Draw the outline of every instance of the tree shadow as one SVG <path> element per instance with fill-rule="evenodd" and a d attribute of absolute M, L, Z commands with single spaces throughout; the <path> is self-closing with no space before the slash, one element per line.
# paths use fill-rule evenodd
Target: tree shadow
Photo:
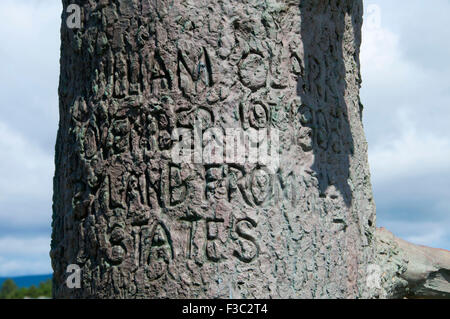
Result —
<path fill-rule="evenodd" d="M 362 0 L 306 0 L 300 2 L 301 26 L 301 35 L 304 47 L 304 71 L 303 76 L 299 78 L 297 85 L 297 94 L 301 99 L 303 107 L 309 108 L 314 120 L 309 125 L 313 134 L 313 142 L 314 162 L 311 168 L 316 174 L 319 184 L 320 197 L 335 197 L 338 191 L 349 208 L 352 203 L 352 189 L 349 183 L 350 177 L 350 158 L 354 155 L 355 146 L 350 123 L 356 120 L 355 113 L 361 115 L 361 105 L 359 101 L 360 74 L 359 49 L 361 34 Z"/>

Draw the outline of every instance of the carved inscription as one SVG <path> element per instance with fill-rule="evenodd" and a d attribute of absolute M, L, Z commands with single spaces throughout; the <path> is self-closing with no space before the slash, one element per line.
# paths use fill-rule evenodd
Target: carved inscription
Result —
<path fill-rule="evenodd" d="M 360 128 L 354 113 L 359 110 L 357 91 L 360 80 L 357 75 L 357 13 L 360 8 L 356 1 L 317 4 L 313 1 L 262 1 L 114 1 L 92 0 L 82 4 L 82 26 L 76 29 L 61 28 L 62 45 L 60 86 L 61 124 L 57 142 L 52 250 L 56 284 L 55 296 L 167 298 L 284 297 L 310 297 L 336 290 L 333 280 L 329 286 L 320 284 L 342 274 L 342 286 L 357 290 L 354 270 L 360 266 L 345 249 L 348 242 L 341 233 L 346 231 L 352 239 L 369 232 L 365 216 L 354 218 L 358 207 L 370 212 L 370 200 L 362 202 L 366 174 L 349 174 L 348 166 L 364 167 L 359 138 L 353 138 Z M 63 284 L 65 265 L 75 262 L 83 269 L 83 289 L 69 292 Z M 347 251 L 358 252 L 359 242 Z M 336 220 L 345 227 L 335 228 Z"/>
<path fill-rule="evenodd" d="M 248 263 L 253 261 L 257 257 L 259 250 L 256 240 L 251 233 L 252 229 L 257 226 L 256 222 L 250 219 L 246 219 L 236 222 L 236 233 L 238 234 L 239 238 L 237 242 L 237 247 L 234 251 L 234 255 L 242 261 Z"/>
<path fill-rule="evenodd" d="M 167 271 L 168 266 L 172 259 L 173 255 L 172 247 L 170 243 L 170 236 L 168 231 L 162 223 L 158 223 L 152 228 L 143 228 L 142 232 L 144 249 L 142 250 L 145 252 L 142 257 L 142 263 L 147 266 L 147 275 L 150 280 L 155 280 L 163 276 Z"/>
<path fill-rule="evenodd" d="M 182 48 L 178 51 L 177 64 L 178 84 L 179 88 L 185 96 L 195 96 L 204 93 L 208 87 L 214 86 L 211 60 L 206 49 L 207 48 L 191 48 Z"/>
<path fill-rule="evenodd" d="M 239 73 L 242 83 L 247 87 L 253 90 L 260 89 L 266 85 L 267 75 L 268 73 L 264 58 L 258 54 L 251 53 L 243 58 L 240 65 L 239 69 Z"/>

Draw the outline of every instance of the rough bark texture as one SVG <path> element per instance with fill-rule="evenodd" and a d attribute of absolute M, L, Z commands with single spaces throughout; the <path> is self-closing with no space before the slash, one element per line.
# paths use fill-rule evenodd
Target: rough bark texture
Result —
<path fill-rule="evenodd" d="M 216 1 L 194 0 L 92 0 L 82 4 L 82 25 L 80 29 L 68 29 L 64 22 L 68 15 L 63 12 L 60 91 L 60 123 L 57 141 L 52 247 L 55 297 L 134 298 L 340 298 L 373 297 L 373 291 L 366 285 L 367 269 L 374 260 L 375 206 L 373 202 L 367 160 L 367 148 L 361 120 L 359 57 L 362 17 L 362 0 L 277 0 Z M 280 159 L 274 173 L 259 164 L 174 164 L 170 155 L 174 142 L 170 137 L 176 128 L 193 128 L 197 119 L 207 128 L 278 129 L 281 135 L 277 147 Z M 65 284 L 69 263 L 81 266 L 82 289 L 68 289 Z M 70 2 L 63 0 L 64 12 Z"/>

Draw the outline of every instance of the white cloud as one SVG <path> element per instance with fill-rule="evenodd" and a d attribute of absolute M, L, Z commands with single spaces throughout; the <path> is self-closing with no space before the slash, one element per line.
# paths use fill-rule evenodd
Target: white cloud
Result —
<path fill-rule="evenodd" d="M 2 72 L 0 72 L 0 120 L 20 131 L 24 135 L 48 152 L 52 152 L 57 125 L 58 113 L 58 105 L 57 94 L 59 70 L 60 25 L 62 6 L 60 2 L 52 0 L 44 1 L 30 0 L 32 1 L 1 0 L 0 5 L 0 60 L 2 64 Z"/>
<path fill-rule="evenodd" d="M 11 233 L 16 233 L 20 231 L 28 233 L 33 232 L 47 232 L 50 230 L 51 214 L 52 184 L 52 179 L 54 168 L 52 154 L 46 153 L 25 138 L 19 133 L 13 130 L 4 123 L 0 122 L 0 231 L 3 235 Z"/>
<path fill-rule="evenodd" d="M 361 55 L 363 82 L 361 93 L 365 109 L 364 121 L 370 149 L 369 155 L 372 172 L 373 180 L 383 182 L 388 180 L 426 173 L 434 173 L 444 170 L 448 173 L 450 166 L 450 135 L 447 128 L 448 122 L 442 119 L 450 119 L 450 98 L 439 93 L 445 91 L 446 83 L 446 78 L 439 78 L 433 70 L 427 70 L 415 60 L 408 59 L 407 52 L 403 51 L 400 45 L 403 34 L 394 33 L 389 27 L 394 28 L 394 24 L 403 21 L 400 14 L 395 21 L 383 20 L 387 11 L 385 7 L 379 7 L 381 20 L 377 24 L 367 23 L 363 28 L 363 41 Z M 365 18 L 370 22 L 369 17 Z"/>
<path fill-rule="evenodd" d="M 0 256 L 0 276 L 5 277 L 25 276 L 32 275 L 37 275 L 48 274 L 52 273 L 50 258 L 46 258 L 42 257 L 35 258 L 31 257 L 26 259 L 16 259 L 4 258 Z"/>
<path fill-rule="evenodd" d="M 1 0 L 0 5 L 0 59 L 1 63 L 0 82 L 0 239 L 0 276 L 51 273 L 50 260 L 48 255 L 50 240 L 52 181 L 54 169 L 53 158 L 58 116 L 58 103 L 57 94 L 59 70 L 59 50 L 60 44 L 59 35 L 62 5 L 60 1 L 48 0 Z"/>
<path fill-rule="evenodd" d="M 27 238 L 1 237 L 0 240 L 0 277 L 40 274 L 45 274 L 51 272 L 49 253 L 50 249 L 50 239 L 46 237 Z"/>
<path fill-rule="evenodd" d="M 44 152 L 37 146 L 31 143 L 18 132 L 16 132 L 4 123 L 0 122 L 0 177 L 0 201 L 4 200 L 8 197 L 13 196 L 23 196 L 24 200 L 27 196 L 51 198 L 52 189 L 52 177 L 54 168 L 52 155 Z"/>
<path fill-rule="evenodd" d="M 364 66 L 364 72 L 370 72 L 374 70 L 384 69 L 389 66 L 393 65 L 398 61 L 400 53 L 398 51 L 399 36 L 383 26 L 381 23 L 382 13 L 381 8 L 378 7 L 380 11 L 376 14 L 380 14 L 379 19 L 376 23 L 372 22 L 367 16 L 367 20 L 363 25 L 363 31 L 362 36 L 363 40 L 361 50 L 361 61 Z M 368 13 L 368 15 L 375 14 L 375 13 Z"/>
<path fill-rule="evenodd" d="M 29 256 L 44 255 L 48 255 L 50 250 L 50 238 L 46 236 L 39 237 L 27 238 L 5 237 L 0 237 L 0 256 L 9 255 L 25 255 Z"/>
<path fill-rule="evenodd" d="M 374 12 L 366 12 L 361 57 L 363 84 L 361 92 L 362 101 L 365 107 L 364 118 L 365 130 L 369 145 L 369 157 L 372 179 L 377 206 L 378 224 L 387 227 L 399 236 L 419 244 L 448 248 L 448 241 L 450 225 L 448 200 L 450 193 L 448 182 L 450 178 L 450 132 L 447 127 L 450 122 L 450 84 L 448 80 L 450 65 L 446 52 L 450 52 L 450 42 L 442 40 L 448 38 L 449 33 L 447 15 L 450 2 L 442 0 L 435 0 L 432 6 L 422 1 L 404 1 L 378 0 L 365 3 L 366 9 L 375 4 L 379 9 L 379 17 L 375 21 L 368 16 Z"/>
<path fill-rule="evenodd" d="M 395 229 L 394 234 L 399 237 L 405 240 L 415 244 L 422 245 L 439 248 L 446 248 L 442 245 L 448 245 L 449 243 L 446 237 L 448 234 L 448 230 L 446 227 L 446 225 L 438 222 L 422 222 L 420 223 L 403 220 L 386 220 L 386 227 L 390 230 Z"/>
<path fill-rule="evenodd" d="M 450 141 L 447 137 L 437 136 L 431 131 L 419 132 L 419 128 L 415 126 L 404 112 L 395 115 L 399 118 L 400 134 L 392 139 L 373 145 L 370 154 L 370 166 L 372 170 L 373 180 L 378 183 L 384 183 L 406 177 L 445 173 L 450 173 Z"/>
<path fill-rule="evenodd" d="M 0 57 L 2 71 L 0 76 L 0 232 L 2 236 L 21 233 L 25 236 L 38 233 L 49 233 L 51 218 L 52 180 L 54 169 L 53 158 L 58 116 L 58 104 L 57 93 L 59 70 L 59 34 L 62 5 L 60 1 L 46 0 L 1 0 L 0 5 Z"/>

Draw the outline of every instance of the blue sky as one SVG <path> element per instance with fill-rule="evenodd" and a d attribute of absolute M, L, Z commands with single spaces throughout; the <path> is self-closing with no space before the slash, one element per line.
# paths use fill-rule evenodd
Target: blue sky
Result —
<path fill-rule="evenodd" d="M 377 210 L 377 224 L 414 243 L 450 249 L 450 132 L 448 128 L 450 121 L 450 49 L 448 19 L 450 0 L 433 0 L 432 5 L 424 0 L 365 1 L 366 10 L 361 59 L 363 80 L 361 96 L 364 107 L 364 123 L 369 146 L 369 158 Z M 38 274 L 52 272 L 48 255 L 51 227 L 51 206 L 54 145 L 58 119 L 59 35 L 61 6 L 58 0 L 1 0 L 0 5 L 0 128 L 0 276 Z"/>

